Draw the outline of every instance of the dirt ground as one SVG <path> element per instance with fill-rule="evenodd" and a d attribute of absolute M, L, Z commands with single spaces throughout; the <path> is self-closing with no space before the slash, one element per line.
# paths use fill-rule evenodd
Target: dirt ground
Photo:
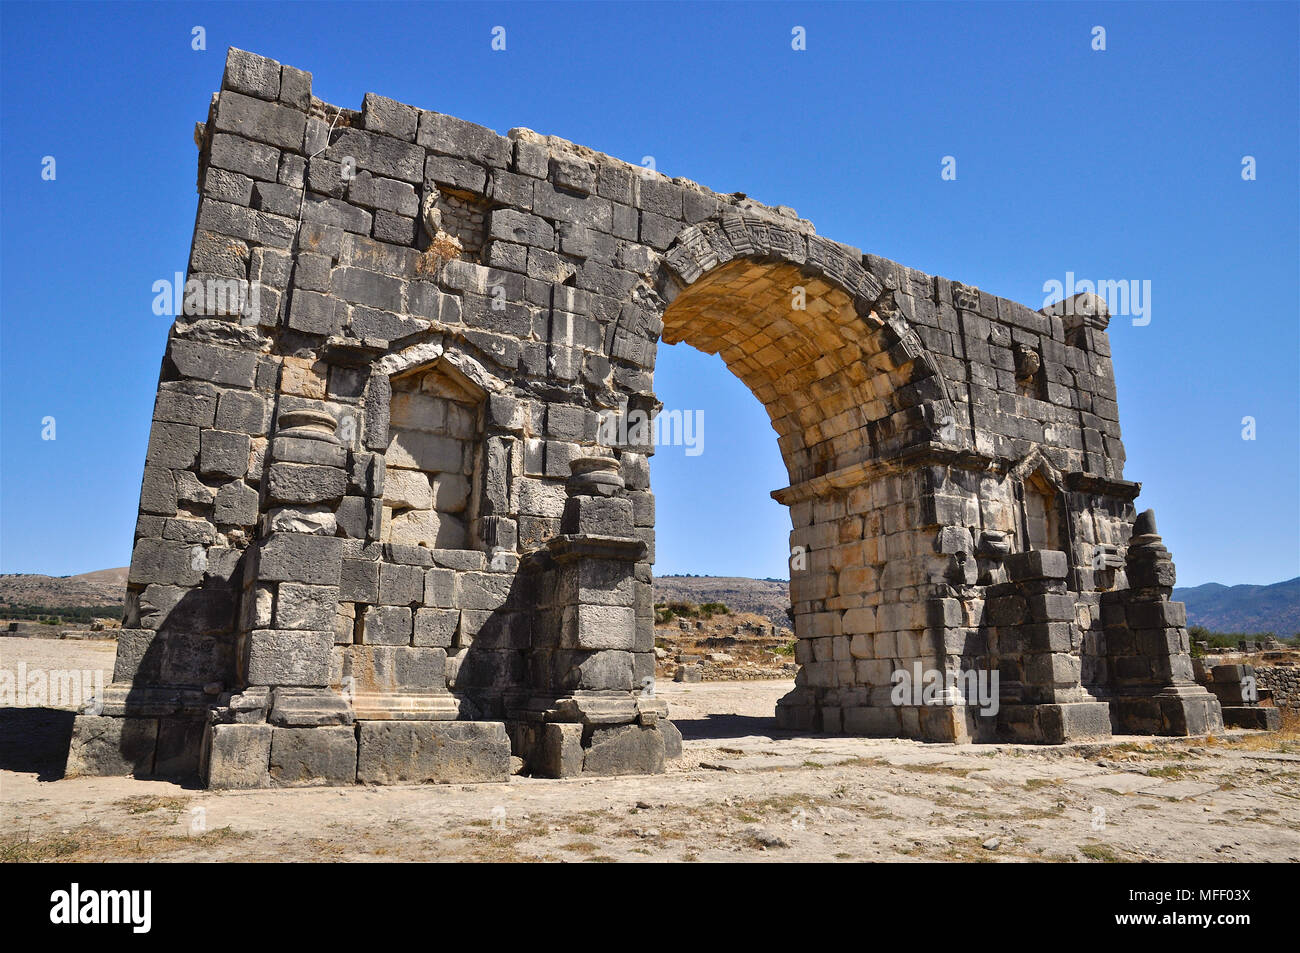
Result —
<path fill-rule="evenodd" d="M 115 778 L 60 778 L 69 713 L 0 708 L 0 860 L 182 860 L 919 861 L 1300 861 L 1300 741 L 1294 729 L 1279 735 L 1232 733 L 1220 738 L 1167 741 L 1120 739 L 1106 745 L 1055 747 L 942 745 L 837 737 L 792 737 L 774 729 L 771 713 L 788 680 L 660 685 L 685 739 L 685 753 L 664 775 L 607 779 L 546 780 L 517 777 L 503 784 L 293 789 L 214 793 L 163 782 Z M 0 669 L 111 667 L 113 645 L 0 638 Z"/>

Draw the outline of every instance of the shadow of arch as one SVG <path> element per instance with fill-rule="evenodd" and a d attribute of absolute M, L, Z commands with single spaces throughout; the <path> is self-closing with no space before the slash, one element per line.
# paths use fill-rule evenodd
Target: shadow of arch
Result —
<path fill-rule="evenodd" d="M 71 740 L 73 722 L 77 713 L 71 710 L 48 708 L 20 708 L 0 707 L 0 770 L 35 774 L 38 781 L 55 781 L 64 777 Z"/>
<path fill-rule="evenodd" d="M 134 777 L 177 781 L 191 787 L 197 783 L 202 742 L 208 706 L 219 703 L 222 694 L 211 695 L 204 688 L 218 683 L 224 693 L 240 689 L 236 655 L 240 600 L 235 581 L 243 579 L 244 552 L 228 566 L 193 569 L 199 575 L 194 588 L 166 584 L 129 585 L 109 692 L 112 704 L 122 706 L 134 729 L 122 732 L 118 756 Z M 67 736 L 46 734 L 66 769 L 72 741 L 71 720 L 76 713 L 69 711 Z M 125 773 L 114 769 L 103 773 Z"/>
<path fill-rule="evenodd" d="M 775 716 L 756 716 L 733 714 L 709 713 L 700 718 L 680 719 L 674 718 L 673 723 L 681 733 L 684 740 L 723 740 L 757 735 L 788 734 L 777 727 Z"/>

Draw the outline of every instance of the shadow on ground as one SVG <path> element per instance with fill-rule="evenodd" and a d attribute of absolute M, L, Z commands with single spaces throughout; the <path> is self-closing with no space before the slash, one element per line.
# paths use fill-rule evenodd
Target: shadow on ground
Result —
<path fill-rule="evenodd" d="M 0 769 L 23 773 L 35 773 L 39 781 L 54 781 L 64 777 L 76 711 L 47 708 L 20 708 L 2 707 L 0 711 Z"/>
<path fill-rule="evenodd" d="M 672 716 L 672 721 L 682 734 L 684 740 L 716 740 L 761 735 L 775 736 L 787 734 L 777 728 L 774 716 L 755 716 L 728 714 L 709 714 L 702 718 L 681 719 Z"/>

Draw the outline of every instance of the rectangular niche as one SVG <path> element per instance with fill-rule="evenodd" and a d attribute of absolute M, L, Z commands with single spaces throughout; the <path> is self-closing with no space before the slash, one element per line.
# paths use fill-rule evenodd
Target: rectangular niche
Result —
<path fill-rule="evenodd" d="M 484 392 L 447 363 L 438 362 L 392 378 L 389 443 L 385 455 L 386 467 L 381 538 L 385 542 L 423 546 L 433 549 L 472 549 L 470 532 L 478 507 L 478 475 L 481 469 Z"/>

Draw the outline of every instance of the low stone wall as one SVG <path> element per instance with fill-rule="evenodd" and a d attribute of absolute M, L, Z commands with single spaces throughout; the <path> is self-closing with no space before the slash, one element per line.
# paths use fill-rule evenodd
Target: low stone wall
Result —
<path fill-rule="evenodd" d="M 1300 668 L 1292 666 L 1256 666 L 1255 671 L 1258 689 L 1271 691 L 1276 707 L 1300 711 Z"/>

